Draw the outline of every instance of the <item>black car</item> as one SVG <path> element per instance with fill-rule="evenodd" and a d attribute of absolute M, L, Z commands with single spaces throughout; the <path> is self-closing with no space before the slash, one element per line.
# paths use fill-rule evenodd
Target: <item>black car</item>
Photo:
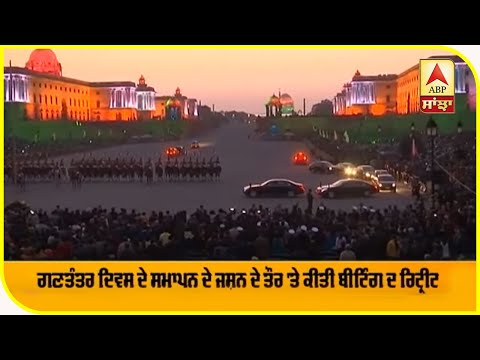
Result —
<path fill-rule="evenodd" d="M 286 197 L 284 196 L 292 197 L 304 194 L 305 192 L 305 188 L 303 184 L 295 182 L 291 180 L 285 179 L 271 179 L 259 184 L 250 184 L 243 189 L 244 194 L 248 197 Z"/>
<path fill-rule="evenodd" d="M 327 174 L 334 173 L 336 170 L 336 166 L 331 163 L 328 161 L 315 161 L 311 163 L 310 163 L 308 168 L 310 172 L 314 173 L 323 174 Z"/>
<path fill-rule="evenodd" d="M 343 179 L 329 185 L 321 186 L 317 187 L 316 192 L 319 196 L 332 199 L 334 198 L 357 197 L 367 197 L 373 194 L 378 192 L 378 187 L 374 184 L 370 182 L 358 179 Z"/>
<path fill-rule="evenodd" d="M 378 187 L 380 192 L 381 191 L 387 191 L 396 192 L 396 181 L 394 177 L 392 175 L 388 174 L 381 174 L 379 175 L 373 179 L 373 181 Z"/>

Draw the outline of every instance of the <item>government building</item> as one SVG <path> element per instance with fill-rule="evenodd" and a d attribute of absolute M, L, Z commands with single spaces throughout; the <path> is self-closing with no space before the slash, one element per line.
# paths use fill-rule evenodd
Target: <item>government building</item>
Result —
<path fill-rule="evenodd" d="M 399 74 L 363 75 L 357 70 L 350 82 L 343 85 L 343 89 L 333 98 L 333 111 L 335 115 L 368 115 L 403 114 L 420 113 L 419 86 L 419 63 Z M 452 59 L 455 64 L 455 93 L 459 96 L 465 96 L 468 109 L 475 110 L 476 106 L 476 89 L 474 77 L 464 60 L 457 56 L 451 55 L 434 56 L 430 58 L 441 59 Z"/>
<path fill-rule="evenodd" d="M 295 114 L 294 107 L 294 102 L 292 98 L 289 94 L 285 93 L 281 94 L 279 91 L 278 97 L 274 94 L 270 97 L 265 105 L 266 113 L 266 117 L 277 117 L 281 116 L 283 117 L 292 116 Z"/>
<path fill-rule="evenodd" d="M 137 83 L 130 81 L 98 82 L 88 82 L 63 76 L 62 67 L 53 51 L 48 49 L 37 49 L 32 52 L 25 67 L 4 67 L 4 102 L 24 104 L 25 118 L 35 120 L 51 120 L 66 119 L 74 121 L 133 121 L 145 119 L 156 119 L 185 120 L 198 118 L 198 107 L 197 100 L 183 96 L 179 88 L 170 96 L 157 96 L 155 89 L 148 85 L 142 74 Z"/>

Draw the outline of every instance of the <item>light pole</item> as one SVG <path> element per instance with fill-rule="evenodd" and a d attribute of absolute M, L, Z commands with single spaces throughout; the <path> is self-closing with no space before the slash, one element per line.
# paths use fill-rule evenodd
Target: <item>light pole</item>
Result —
<path fill-rule="evenodd" d="M 415 126 L 414 122 L 412 122 L 410 128 L 410 138 L 413 138 L 414 136 L 415 130 Z"/>
<path fill-rule="evenodd" d="M 435 152 L 435 138 L 437 137 L 438 133 L 438 127 L 436 123 L 433 119 L 434 118 L 430 117 L 426 125 L 426 129 L 427 135 L 430 139 L 431 143 L 431 169 L 430 173 L 431 177 L 431 185 L 432 205 L 432 209 L 436 208 L 435 207 L 435 201 L 434 197 L 435 193 L 434 176 Z"/>
<path fill-rule="evenodd" d="M 460 134 L 463 132 L 463 124 L 460 119 L 457 124 L 457 133 Z"/>

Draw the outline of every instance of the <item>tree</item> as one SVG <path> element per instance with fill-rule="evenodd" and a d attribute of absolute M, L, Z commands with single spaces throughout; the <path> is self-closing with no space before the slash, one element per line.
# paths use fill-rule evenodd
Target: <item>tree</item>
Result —
<path fill-rule="evenodd" d="M 332 115 L 333 113 L 333 105 L 332 101 L 331 101 L 327 99 L 323 100 L 319 103 L 313 105 L 311 110 L 310 115 L 317 116 L 321 116 Z"/>

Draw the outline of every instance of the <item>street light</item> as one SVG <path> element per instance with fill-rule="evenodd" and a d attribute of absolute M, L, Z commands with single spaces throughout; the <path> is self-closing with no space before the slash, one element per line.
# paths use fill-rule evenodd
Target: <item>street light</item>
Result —
<path fill-rule="evenodd" d="M 438 133 L 438 127 L 436 123 L 433 119 L 434 118 L 430 117 L 426 125 L 426 131 L 427 135 L 430 139 L 431 143 L 431 168 L 430 172 L 431 178 L 431 185 L 432 205 L 432 209 L 435 208 L 435 201 L 434 197 L 435 193 L 434 176 L 435 152 L 435 138 L 437 137 Z"/>
<path fill-rule="evenodd" d="M 463 132 L 463 125 L 460 119 L 457 124 L 457 133 L 460 134 Z"/>

